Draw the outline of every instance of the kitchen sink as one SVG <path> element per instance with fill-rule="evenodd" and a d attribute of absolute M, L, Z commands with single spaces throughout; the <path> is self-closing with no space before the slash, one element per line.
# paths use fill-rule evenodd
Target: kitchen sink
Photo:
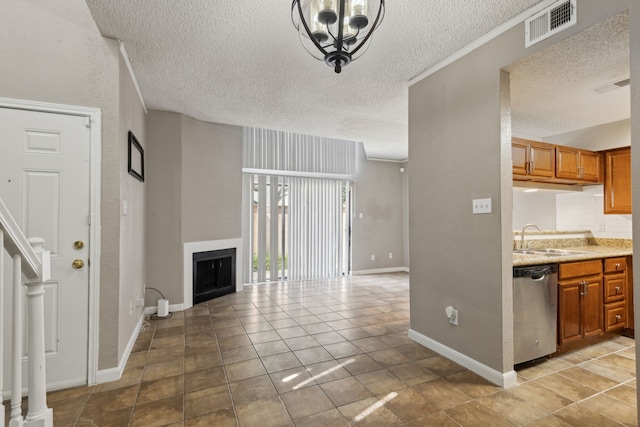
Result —
<path fill-rule="evenodd" d="M 589 254 L 589 252 L 562 249 L 548 248 L 531 248 L 527 249 L 515 249 L 513 252 L 517 254 L 535 255 L 548 256 L 565 256 L 585 254 Z"/>

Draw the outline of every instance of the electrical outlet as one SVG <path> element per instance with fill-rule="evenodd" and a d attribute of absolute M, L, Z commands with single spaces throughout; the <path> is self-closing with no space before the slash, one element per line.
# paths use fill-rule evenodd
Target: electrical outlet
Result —
<path fill-rule="evenodd" d="M 453 309 L 449 318 L 449 322 L 454 325 L 458 325 L 458 311 L 454 309 Z"/>
<path fill-rule="evenodd" d="M 486 198 L 484 199 L 473 199 L 473 208 L 472 210 L 473 214 L 490 214 L 492 209 L 491 206 L 491 198 Z"/>

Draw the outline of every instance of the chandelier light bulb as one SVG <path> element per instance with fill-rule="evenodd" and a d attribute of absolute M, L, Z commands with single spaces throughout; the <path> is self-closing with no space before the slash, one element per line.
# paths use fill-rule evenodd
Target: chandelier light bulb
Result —
<path fill-rule="evenodd" d="M 336 73 L 340 73 L 343 67 L 363 54 L 369 45 L 371 36 L 383 20 L 385 9 L 385 0 L 293 0 L 291 12 L 294 26 L 298 32 L 304 48 L 317 59 L 322 60 L 328 65 L 334 68 Z"/>

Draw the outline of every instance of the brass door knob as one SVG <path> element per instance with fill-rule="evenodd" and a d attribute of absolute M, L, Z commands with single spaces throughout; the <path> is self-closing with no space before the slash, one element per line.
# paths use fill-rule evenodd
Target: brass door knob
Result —
<path fill-rule="evenodd" d="M 85 264 L 83 260 L 77 259 L 72 262 L 72 267 L 76 269 L 81 269 Z"/>
<path fill-rule="evenodd" d="M 84 246 L 84 242 L 79 240 L 73 243 L 74 248 L 77 250 L 82 249 Z"/>

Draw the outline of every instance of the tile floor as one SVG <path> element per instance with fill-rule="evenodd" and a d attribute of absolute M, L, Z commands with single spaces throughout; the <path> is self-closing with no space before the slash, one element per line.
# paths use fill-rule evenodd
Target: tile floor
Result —
<path fill-rule="evenodd" d="M 502 390 L 460 366 L 409 340 L 408 274 L 356 276 L 340 280 L 252 286 L 242 292 L 207 302 L 167 319 L 154 321 L 140 334 L 120 381 L 50 393 L 48 399 L 57 427 L 76 426 L 208 426 L 387 426 L 607 426 L 636 425 L 635 341 L 622 337 L 518 371 L 519 385 Z"/>

